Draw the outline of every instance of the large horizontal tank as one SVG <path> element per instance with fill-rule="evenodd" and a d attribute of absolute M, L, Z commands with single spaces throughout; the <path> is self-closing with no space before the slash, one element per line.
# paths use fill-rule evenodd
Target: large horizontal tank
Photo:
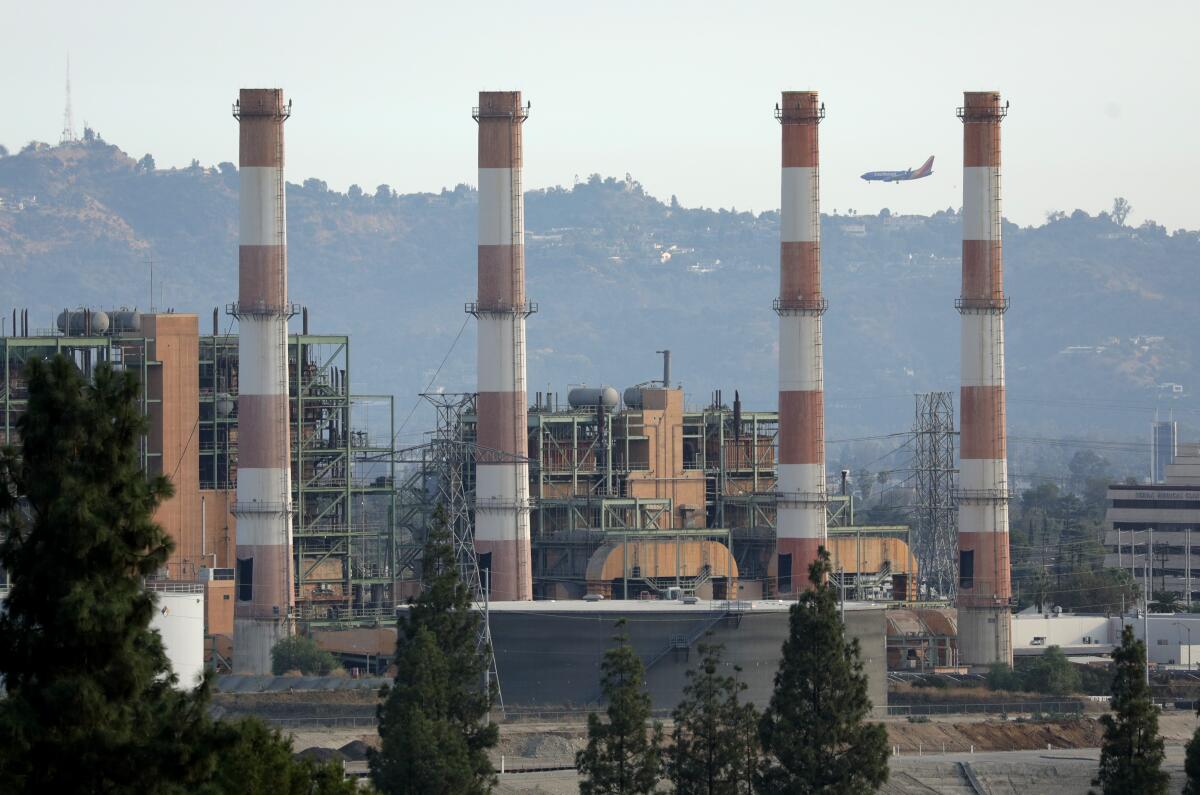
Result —
<path fill-rule="evenodd" d="M 121 333 L 139 332 L 141 329 L 141 314 L 135 309 L 131 310 L 125 307 L 110 312 L 111 327 L 114 332 Z"/>
<path fill-rule="evenodd" d="M 598 404 L 607 409 L 615 409 L 620 401 L 620 396 L 616 389 L 610 386 L 602 386 L 598 388 L 579 387 L 571 389 L 568 395 L 569 405 L 573 408 L 595 408 Z"/>
<path fill-rule="evenodd" d="M 643 403 L 642 393 L 643 385 L 639 385 L 626 388 L 623 395 L 624 402 L 627 407 L 633 409 L 638 409 L 642 407 Z"/>
<path fill-rule="evenodd" d="M 69 336 L 78 336 L 88 334 L 102 334 L 108 331 L 111 323 L 108 314 L 102 311 L 81 308 L 76 310 L 65 310 L 59 313 L 57 320 L 57 327 L 60 332 Z"/>

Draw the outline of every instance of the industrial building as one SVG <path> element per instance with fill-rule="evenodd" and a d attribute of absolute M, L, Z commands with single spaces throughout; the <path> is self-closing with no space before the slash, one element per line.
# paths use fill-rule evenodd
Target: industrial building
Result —
<path fill-rule="evenodd" d="M 56 328 L 36 329 L 28 336 L 0 337 L 0 444 L 20 444 L 17 423 L 27 404 L 26 364 L 62 352 L 87 375 L 102 361 L 135 373 L 146 387 L 141 400 L 150 425 L 139 450 L 147 473 L 169 475 L 175 487 L 175 495 L 160 506 L 154 517 L 175 543 L 159 584 L 198 585 L 205 593 L 205 633 L 215 640 L 209 646 L 228 661 L 233 634 L 240 444 L 238 398 L 241 382 L 238 335 L 218 333 L 200 336 L 196 314 L 83 309 L 62 312 Z M 395 590 L 393 404 L 391 396 L 356 395 L 351 392 L 350 341 L 347 336 L 306 334 L 304 330 L 287 338 L 288 391 L 295 551 L 293 556 L 296 602 L 292 618 L 315 623 L 373 620 L 392 614 Z"/>
<path fill-rule="evenodd" d="M 1000 123 L 1007 113 L 996 92 L 968 92 L 959 111 L 964 133 L 962 294 L 954 304 L 961 316 L 961 487 L 957 493 L 957 566 L 938 563 L 938 595 L 956 598 L 957 615 L 914 613 L 888 623 L 876 601 L 909 602 L 927 594 L 907 527 L 859 527 L 850 494 L 830 495 L 826 471 L 821 269 L 818 128 L 825 112 L 816 92 L 784 92 L 775 114 L 781 125 L 780 283 L 772 307 L 779 317 L 778 411 L 744 411 L 737 391 L 730 403 L 717 391 L 705 408 L 687 407 L 665 351 L 663 377 L 619 391 L 609 386 L 573 388 L 566 398 L 526 390 L 526 322 L 538 309 L 526 293 L 523 130 L 530 107 L 516 91 L 481 92 L 471 115 L 477 125 L 479 202 L 475 299 L 463 308 L 477 320 L 477 385 L 472 393 L 428 395 L 439 416 L 430 442 L 397 452 L 391 397 L 353 395 L 348 338 L 308 334 L 308 317 L 288 298 L 284 126 L 292 112 L 280 89 L 243 89 L 233 111 L 239 125 L 239 296 L 224 309 L 239 333 L 220 333 L 221 313 L 214 310 L 212 335 L 201 336 L 195 314 L 64 311 L 58 330 L 31 337 L 23 314 L 20 335 L 3 339 L 5 440 L 22 408 L 22 368 L 29 359 L 62 350 L 88 373 L 102 360 L 139 372 L 150 429 L 141 450 L 147 473 L 170 475 L 177 489 L 157 517 L 177 543 L 162 581 L 204 584 L 206 625 L 217 657 L 231 658 L 238 673 L 265 673 L 273 644 L 302 625 L 330 625 L 322 640 L 331 649 L 385 661 L 395 635 L 376 631 L 369 649 L 345 627 L 347 623 L 389 621 L 404 598 L 418 592 L 420 554 L 436 506 L 443 507 L 468 586 L 490 606 L 486 623 L 501 675 L 523 681 L 512 656 L 540 647 L 522 633 L 546 638 L 545 660 L 563 643 L 592 648 L 607 641 L 607 618 L 659 611 L 663 629 L 678 621 L 700 623 L 643 640 L 654 661 L 685 659 L 699 627 L 732 629 L 761 662 L 786 625 L 786 599 L 803 591 L 820 546 L 827 547 L 851 625 L 882 670 L 892 638 L 898 667 L 979 667 L 1012 660 L 1007 504 L 1008 494 L 1004 381 L 1004 310 L 1000 198 Z M 930 504 L 928 525 L 952 534 L 945 501 Z M 929 560 L 953 557 L 951 540 L 920 546 Z M 536 677 L 523 684 L 534 699 L 559 698 Z M 581 617 L 590 624 L 583 638 L 563 629 Z M 302 333 L 289 335 L 288 322 L 301 313 Z"/>
<path fill-rule="evenodd" d="M 744 411 L 737 396 L 730 407 L 716 391 L 709 406 L 686 411 L 681 388 L 664 388 L 670 377 L 666 371 L 662 380 L 645 382 L 620 392 L 611 387 L 572 389 L 563 403 L 557 395 L 537 393 L 528 409 L 527 438 L 532 592 L 537 599 L 579 599 L 590 593 L 610 598 L 662 598 L 674 592 L 710 599 L 763 599 L 783 594 L 773 568 L 776 504 L 778 413 Z M 853 598 L 912 600 L 918 597 L 919 573 L 906 526 L 862 526 L 856 522 L 852 494 L 831 495 L 823 506 L 835 583 Z M 436 457 L 418 465 L 400 491 L 398 534 L 418 545 L 434 501 L 453 501 L 453 494 L 420 486 L 446 476 Z M 461 483 L 461 499 L 469 502 L 474 490 L 479 419 L 473 396 L 465 395 L 447 415 L 443 432 L 454 439 L 453 481 Z M 414 555 L 409 554 L 402 577 L 417 576 Z M 448 514 L 470 518 L 450 504 Z"/>

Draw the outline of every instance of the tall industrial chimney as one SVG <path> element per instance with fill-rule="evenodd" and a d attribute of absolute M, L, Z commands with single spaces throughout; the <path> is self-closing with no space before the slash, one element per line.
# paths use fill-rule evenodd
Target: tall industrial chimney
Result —
<path fill-rule="evenodd" d="M 825 472 L 822 331 L 822 316 L 828 305 L 821 292 L 818 125 L 825 115 L 816 92 L 785 92 L 775 114 L 782 126 L 782 166 L 780 292 L 773 305 L 779 316 L 779 455 L 777 491 L 777 580 L 779 593 L 794 593 L 808 586 L 808 569 L 826 538 L 826 489 Z"/>
<path fill-rule="evenodd" d="M 532 600 L 527 430 L 525 318 L 533 311 L 525 292 L 524 237 L 524 206 L 522 182 L 522 127 L 529 109 L 522 105 L 520 92 L 481 92 L 473 116 L 478 125 L 479 206 L 478 241 L 478 301 L 467 308 L 478 318 L 477 439 L 475 545 L 480 565 L 481 581 L 495 600 Z"/>
<path fill-rule="evenodd" d="M 1010 574 L 1004 370 L 1004 314 L 1009 304 L 1004 294 L 1001 243 L 1000 156 L 1000 125 L 1007 111 L 997 92 L 966 92 L 958 115 L 964 126 L 962 293 L 955 305 L 961 316 L 961 395 L 958 621 L 960 662 L 978 668 L 997 662 L 1012 663 L 1010 596 Z"/>
<path fill-rule="evenodd" d="M 287 336 L 288 317 L 283 123 L 291 113 L 280 89 L 242 89 L 233 114 L 239 120 L 240 202 L 239 300 L 231 310 L 239 320 L 238 437 L 237 528 L 234 666 L 239 673 L 266 674 L 271 672 L 271 648 L 290 633 L 294 600 L 293 587 Z"/>

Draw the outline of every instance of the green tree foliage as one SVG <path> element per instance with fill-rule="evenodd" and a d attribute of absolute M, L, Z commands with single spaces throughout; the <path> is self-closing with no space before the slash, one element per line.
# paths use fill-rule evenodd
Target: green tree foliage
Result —
<path fill-rule="evenodd" d="M 1022 669 L 1024 689 L 1033 692 L 1057 695 L 1066 695 L 1078 691 L 1080 684 L 1080 676 L 1077 666 L 1070 662 L 1059 646 L 1049 646 L 1042 655 L 1031 659 Z"/>
<path fill-rule="evenodd" d="M 999 691 L 1016 692 L 1024 689 L 1023 678 L 1008 663 L 997 662 L 990 665 L 986 680 L 988 688 L 993 691 Z"/>
<path fill-rule="evenodd" d="M 1118 197 L 1114 199 L 1111 214 L 1113 221 L 1119 225 L 1124 225 L 1127 218 L 1132 209 L 1130 204 L 1124 197 Z"/>
<path fill-rule="evenodd" d="M 1118 612 L 1123 604 L 1128 605 L 1135 603 L 1137 588 L 1127 571 L 1096 565 L 1107 553 L 1100 541 L 1107 504 L 1106 492 L 1110 479 L 1108 461 L 1089 450 L 1073 456 L 1067 465 L 1071 480 L 1078 492 L 1065 491 L 1048 482 L 1022 492 L 1020 500 L 1014 501 L 1010 522 L 1012 540 L 1014 589 L 1021 595 L 1021 606 L 1038 605 L 1043 612 L 1054 606 L 1091 612 Z"/>
<path fill-rule="evenodd" d="M 700 795 L 741 795 L 751 793 L 758 765 L 757 711 L 752 704 L 740 703 L 739 696 L 747 686 L 736 677 L 722 672 L 721 646 L 701 644 L 699 648 L 701 659 L 698 669 L 688 671 L 682 700 L 674 711 L 673 745 L 667 752 L 667 772 L 676 792 Z"/>
<path fill-rule="evenodd" d="M 606 652 L 601 665 L 601 693 L 606 706 L 606 721 L 594 712 L 588 716 L 588 742 L 586 748 L 576 754 L 576 767 L 583 779 L 580 785 L 580 795 L 633 795 L 653 792 L 659 779 L 661 764 L 662 726 L 657 722 L 648 727 L 651 717 L 651 699 L 645 689 L 643 663 L 631 645 L 623 619 L 617 622 L 618 634 L 614 636 L 615 645 Z"/>
<path fill-rule="evenodd" d="M 166 477 L 144 477 L 136 448 L 147 423 L 137 408 L 138 384 L 133 374 L 101 366 L 89 386 L 71 361 L 59 355 L 49 362 L 29 361 L 29 404 L 19 423 L 21 454 L 9 448 L 0 457 L 0 512 L 3 516 L 0 562 L 9 575 L 11 588 L 0 622 L 0 669 L 9 695 L 0 704 L 0 779 L 19 789 L 71 792 L 121 789 L 160 792 L 164 781 L 186 784 L 201 781 L 215 763 L 202 738 L 207 685 L 192 692 L 178 692 L 160 636 L 149 628 L 156 600 L 142 582 L 165 565 L 172 543 L 151 517 L 155 507 L 173 491 Z"/>
<path fill-rule="evenodd" d="M 1178 593 L 1167 591 L 1154 591 L 1152 594 L 1152 600 L 1149 606 L 1151 611 L 1155 613 L 1174 613 L 1179 612 L 1180 604 L 1180 597 Z"/>
<path fill-rule="evenodd" d="M 459 575 L 451 537 L 439 507 L 423 552 L 424 591 L 400 622 L 396 660 L 397 674 L 393 684 L 380 690 L 383 701 L 378 710 L 381 748 L 369 756 L 372 782 L 384 793 L 468 795 L 490 791 L 496 775 L 486 752 L 499 741 L 497 726 L 485 722 L 494 696 L 491 689 L 484 687 L 487 660 L 476 647 L 480 620 L 469 593 Z"/>
<path fill-rule="evenodd" d="M 325 676 L 340 667 L 336 658 L 330 653 L 321 648 L 313 638 L 298 635 L 279 640 L 271 650 L 272 670 L 275 675 L 282 675 L 291 671 L 298 671 L 306 675 Z"/>
<path fill-rule="evenodd" d="M 342 764 L 335 762 L 319 764 L 307 759 L 295 759 L 292 741 L 278 730 L 270 728 L 258 719 L 251 718 L 232 722 L 217 723 L 215 730 L 220 744 L 227 749 L 222 755 L 214 776 L 202 793 L 241 793 L 245 795 L 353 795 L 360 792 L 355 781 L 345 779 Z"/>
<path fill-rule="evenodd" d="M 1152 703 L 1150 690 L 1145 678 L 1146 668 L 1146 650 L 1143 642 L 1136 639 L 1131 626 L 1125 626 L 1122 632 L 1122 643 L 1112 654 L 1116 669 L 1112 689 L 1111 713 L 1101 716 L 1104 732 L 1098 776 L 1093 783 L 1102 788 L 1104 795 L 1123 795 L 1134 792 L 1149 795 L 1162 795 L 1168 791 L 1168 775 L 1160 769 L 1164 756 L 1164 743 L 1158 732 L 1158 710 Z"/>
<path fill-rule="evenodd" d="M 1183 791 L 1183 795 L 1200 795 L 1200 728 L 1197 728 L 1186 746 L 1185 767 L 1186 782 Z"/>
<path fill-rule="evenodd" d="M 987 679 L 988 689 L 1003 691 L 1024 691 L 1062 696 L 1077 692 L 1081 689 L 1082 679 L 1080 667 L 1070 662 L 1059 646 L 1049 646 L 1041 656 L 1021 659 L 1015 669 L 1003 663 L 995 663 L 990 667 Z"/>
<path fill-rule="evenodd" d="M 847 641 L 838 611 L 836 594 L 827 581 L 830 571 L 829 554 L 823 547 L 810 569 L 812 588 L 804 593 L 790 611 L 790 624 L 770 704 L 761 721 L 761 740 L 769 762 L 760 779 L 762 793 L 872 793 L 887 780 L 887 738 L 883 726 L 864 722 L 871 708 L 857 638 Z"/>
<path fill-rule="evenodd" d="M 207 713 L 209 693 L 207 679 L 191 691 L 178 690 L 159 634 L 149 628 L 156 600 L 142 582 L 165 565 L 172 543 L 151 517 L 156 506 L 172 491 L 164 477 L 147 478 L 140 469 L 137 442 L 147 426 L 139 406 L 136 375 L 100 365 L 90 386 L 71 361 L 59 355 L 47 363 L 29 362 L 29 404 L 18 425 L 23 447 L 0 450 L 0 562 L 9 575 L 11 590 L 0 619 L 0 670 L 8 693 L 0 703 L 0 792 L 127 792 L 150 793 L 301 792 L 334 795 L 344 792 L 341 769 L 291 761 L 290 744 L 255 721 L 232 724 L 211 721 Z M 291 782 L 279 790 L 270 781 Z M 266 782 L 259 789 L 247 782 Z"/>

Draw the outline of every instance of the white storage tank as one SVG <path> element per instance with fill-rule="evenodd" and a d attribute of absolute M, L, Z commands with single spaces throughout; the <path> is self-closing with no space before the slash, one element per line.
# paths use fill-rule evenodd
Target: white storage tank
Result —
<path fill-rule="evenodd" d="M 204 593 L 202 584 L 186 582 L 157 582 L 148 584 L 149 589 L 156 595 L 157 601 L 150 628 L 158 630 L 163 640 L 165 650 L 173 670 L 177 676 L 179 689 L 189 689 L 195 686 L 204 670 Z"/>

